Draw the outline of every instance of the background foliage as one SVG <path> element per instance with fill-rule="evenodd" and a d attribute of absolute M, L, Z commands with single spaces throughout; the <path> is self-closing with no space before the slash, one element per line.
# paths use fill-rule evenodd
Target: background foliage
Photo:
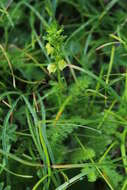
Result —
<path fill-rule="evenodd" d="M 127 28 L 127 5 L 126 0 L 120 1 L 116 0 L 37 0 L 1 0 L 0 3 L 0 190 L 23 190 L 33 190 L 37 189 L 50 190 L 54 189 L 58 190 L 67 189 L 108 190 L 127 190 L 127 159 L 126 155 L 127 111 L 127 75 L 126 71 L 127 43 L 127 38 L 126 34 Z"/>

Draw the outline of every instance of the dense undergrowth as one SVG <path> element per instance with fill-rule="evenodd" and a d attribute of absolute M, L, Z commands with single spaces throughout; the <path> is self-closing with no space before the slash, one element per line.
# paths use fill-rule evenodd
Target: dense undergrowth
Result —
<path fill-rule="evenodd" d="M 95 190 L 127 190 L 127 163 L 126 150 L 127 146 L 126 142 L 127 128 L 127 62 L 127 4 L 126 0 L 35 0 L 1 0 L 0 3 L 0 189 L 3 190 L 50 190 L 80 189 Z"/>

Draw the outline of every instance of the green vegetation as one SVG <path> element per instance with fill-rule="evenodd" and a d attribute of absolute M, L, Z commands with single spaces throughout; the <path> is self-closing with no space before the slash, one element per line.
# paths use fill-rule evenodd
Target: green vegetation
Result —
<path fill-rule="evenodd" d="M 127 145 L 126 141 L 127 131 L 127 35 L 127 4 L 126 0 L 51 0 L 1 0 L 0 3 L 0 190 L 64 190 L 68 189 L 73 190 L 127 190 L 127 158 L 126 153 Z"/>

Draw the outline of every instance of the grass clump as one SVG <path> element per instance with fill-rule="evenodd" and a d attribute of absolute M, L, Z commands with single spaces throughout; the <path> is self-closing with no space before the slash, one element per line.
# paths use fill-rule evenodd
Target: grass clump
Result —
<path fill-rule="evenodd" d="M 98 190 L 127 190 L 127 160 L 126 151 L 127 119 L 126 115 L 127 111 L 127 77 L 126 58 L 127 54 L 126 21 L 127 23 L 126 13 L 127 9 L 125 0 L 121 1 L 116 0 L 106 1 L 101 0 L 97 1 L 69 0 L 54 0 L 34 1 L 24 0 L 18 1 L 2 0 L 0 3 L 0 105 L 0 189 L 7 190 L 18 190 L 16 189 L 34 190 L 38 189 L 49 190 L 77 189 Z"/>

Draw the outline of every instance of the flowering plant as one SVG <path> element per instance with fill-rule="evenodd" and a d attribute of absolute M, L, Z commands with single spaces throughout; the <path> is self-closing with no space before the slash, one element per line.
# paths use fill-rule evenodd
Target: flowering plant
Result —
<path fill-rule="evenodd" d="M 50 27 L 47 30 L 47 34 L 46 38 L 45 38 L 47 42 L 45 48 L 46 46 L 47 53 L 50 57 L 51 61 L 51 63 L 49 63 L 47 68 L 50 74 L 51 73 L 55 73 L 58 68 L 61 72 L 67 65 L 67 63 L 64 58 L 63 51 L 64 42 L 65 36 L 62 35 L 63 29 L 63 28 L 58 29 L 58 26 L 56 22 L 54 23 L 52 23 Z"/>

